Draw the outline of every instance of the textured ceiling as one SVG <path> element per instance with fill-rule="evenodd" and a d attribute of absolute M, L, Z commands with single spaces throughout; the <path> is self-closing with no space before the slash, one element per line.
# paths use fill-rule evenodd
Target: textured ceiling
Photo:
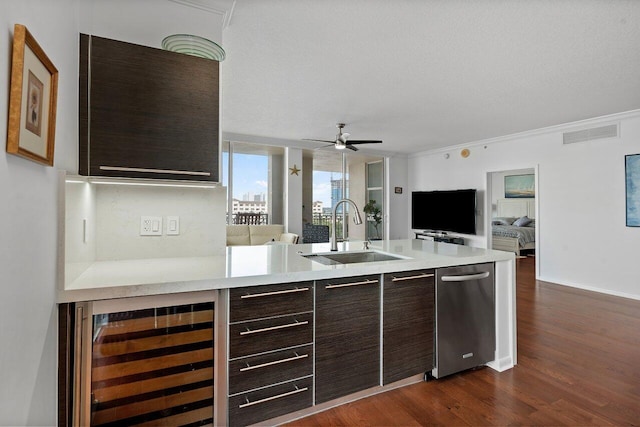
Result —
<path fill-rule="evenodd" d="M 222 32 L 227 58 L 222 67 L 223 109 L 223 129 L 225 133 L 298 141 L 304 138 L 332 139 L 336 134 L 335 122 L 345 122 L 352 139 L 382 139 L 385 143 L 368 147 L 389 152 L 411 153 L 485 139 L 640 108 L 640 1 L 592 1 L 586 0 L 542 1 L 310 0 L 237 0 L 229 26 Z"/>

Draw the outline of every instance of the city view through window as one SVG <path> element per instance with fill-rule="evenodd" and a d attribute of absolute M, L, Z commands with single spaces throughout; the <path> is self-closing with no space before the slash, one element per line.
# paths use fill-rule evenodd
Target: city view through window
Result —
<path fill-rule="evenodd" d="M 269 197 L 270 191 L 269 184 L 270 180 L 269 173 L 269 156 L 262 154 L 233 153 L 232 174 L 232 194 L 231 213 L 233 219 L 238 214 L 250 213 L 262 215 L 261 223 L 269 223 Z M 323 224 L 328 223 L 333 206 L 342 198 L 342 182 L 341 173 L 313 170 L 313 205 L 312 210 L 314 218 L 314 223 Z M 223 185 L 229 187 L 229 154 L 227 150 L 223 154 L 223 172 L 222 181 Z"/>
<path fill-rule="evenodd" d="M 236 142 L 232 143 L 227 142 L 223 147 L 222 160 L 222 184 L 228 189 L 227 216 L 227 224 L 283 224 L 286 210 L 284 194 L 287 169 L 285 163 L 285 148 L 281 147 Z M 373 200 L 379 209 L 383 210 L 382 165 L 381 158 L 352 153 L 338 153 L 333 150 L 305 150 L 304 156 L 305 160 L 301 178 L 308 180 L 304 192 L 311 188 L 311 194 L 303 194 L 303 224 L 331 226 L 332 210 L 339 200 L 346 197 L 353 199 L 360 208 Z M 363 229 L 351 230 L 351 226 L 343 227 L 349 219 L 349 207 L 344 203 L 338 209 L 336 235 L 344 237 L 351 234 L 357 238 L 381 238 L 380 221 L 374 222 L 368 217 Z M 343 168 L 346 173 L 343 182 Z"/>

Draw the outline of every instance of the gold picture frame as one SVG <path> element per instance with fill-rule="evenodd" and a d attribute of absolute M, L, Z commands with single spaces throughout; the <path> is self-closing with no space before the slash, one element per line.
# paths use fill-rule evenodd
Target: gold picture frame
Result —
<path fill-rule="evenodd" d="M 49 166 L 53 166 L 58 77 L 58 71 L 39 45 L 24 25 L 15 24 L 14 31 L 9 108 L 9 118 L 6 151 Z"/>

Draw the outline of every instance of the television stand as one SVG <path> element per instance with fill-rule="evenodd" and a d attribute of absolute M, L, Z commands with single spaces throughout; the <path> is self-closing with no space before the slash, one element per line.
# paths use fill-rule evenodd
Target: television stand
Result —
<path fill-rule="evenodd" d="M 415 232 L 415 239 L 425 240 L 463 245 L 465 245 L 464 238 L 451 236 L 443 233 L 431 232 Z"/>

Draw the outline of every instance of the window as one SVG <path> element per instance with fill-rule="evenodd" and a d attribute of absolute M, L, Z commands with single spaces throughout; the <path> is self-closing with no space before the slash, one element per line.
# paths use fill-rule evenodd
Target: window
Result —
<path fill-rule="evenodd" d="M 223 146 L 222 161 L 222 184 L 227 187 L 227 224 L 234 224 L 242 221 L 241 217 L 237 216 L 238 213 L 259 215 L 259 224 L 283 224 L 282 192 L 283 188 L 282 174 L 284 151 L 283 147 L 276 147 L 237 142 L 225 142 Z"/>

